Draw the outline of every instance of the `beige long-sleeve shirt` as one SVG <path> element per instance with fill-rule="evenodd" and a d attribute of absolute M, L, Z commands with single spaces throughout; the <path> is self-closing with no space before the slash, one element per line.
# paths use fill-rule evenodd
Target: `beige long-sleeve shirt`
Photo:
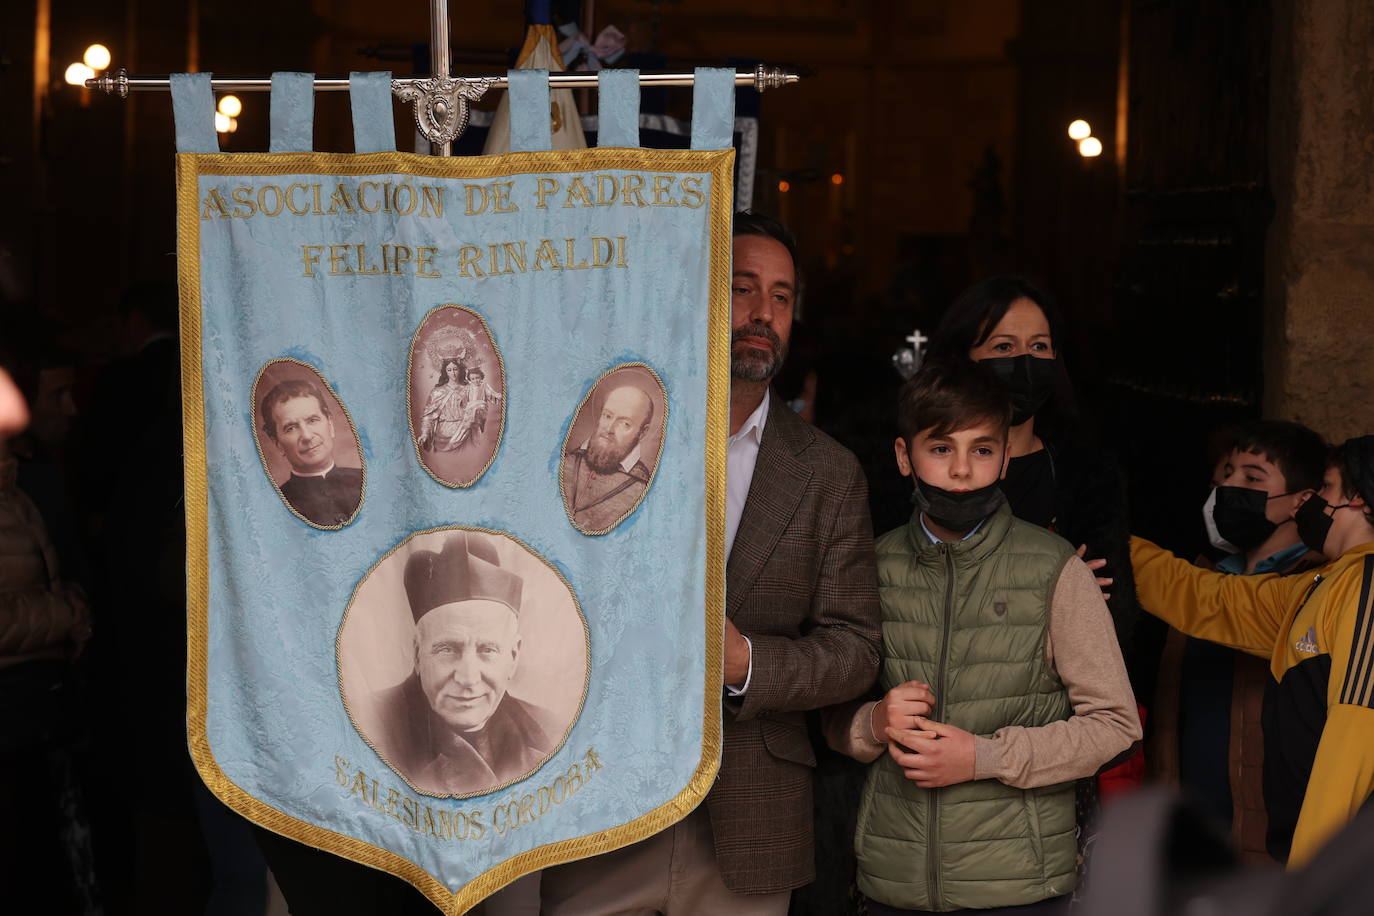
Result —
<path fill-rule="evenodd" d="M 1046 659 L 1065 686 L 1074 713 L 1070 718 L 1038 727 L 1009 726 L 975 739 L 975 779 L 996 779 L 1016 788 L 1032 788 L 1089 776 L 1140 739 L 1142 733 L 1137 708 L 1109 614 L 1093 573 L 1076 556 L 1067 562 L 1056 585 L 1051 604 L 1045 644 Z M 823 720 L 829 746 L 862 762 L 872 762 L 885 752 L 888 745 L 873 734 L 872 715 L 876 702 L 856 702 L 827 710 Z"/>

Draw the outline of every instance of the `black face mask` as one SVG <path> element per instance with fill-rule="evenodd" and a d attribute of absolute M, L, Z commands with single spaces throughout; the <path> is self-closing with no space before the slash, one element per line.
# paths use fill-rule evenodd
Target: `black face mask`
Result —
<path fill-rule="evenodd" d="M 1013 409 L 1012 426 L 1020 425 L 1033 417 L 1044 405 L 1053 393 L 1058 375 L 1057 359 L 1036 357 L 1029 353 L 1014 357 L 1001 357 L 987 358 L 980 361 L 1006 386 L 1011 397 Z"/>
<path fill-rule="evenodd" d="M 943 528 L 958 533 L 966 533 L 994 513 L 1005 501 L 1005 497 L 998 484 L 994 483 L 980 489 L 964 492 L 953 492 L 934 486 L 916 477 L 916 487 L 913 492 L 912 501 L 928 519 Z"/>
<path fill-rule="evenodd" d="M 1313 551 L 1325 554 L 1324 545 L 1333 523 L 1333 516 L 1327 513 L 1327 509 L 1337 510 L 1346 508 L 1350 503 L 1332 506 L 1322 497 L 1314 494 L 1300 507 L 1295 515 L 1299 537 L 1303 544 Z"/>
<path fill-rule="evenodd" d="M 1261 490 L 1230 486 L 1220 486 L 1215 489 L 1216 497 L 1212 510 L 1213 519 L 1218 533 L 1226 541 L 1242 550 L 1252 550 L 1264 542 L 1278 527 L 1265 516 L 1267 500 L 1292 494 L 1280 494 L 1270 498 Z"/>

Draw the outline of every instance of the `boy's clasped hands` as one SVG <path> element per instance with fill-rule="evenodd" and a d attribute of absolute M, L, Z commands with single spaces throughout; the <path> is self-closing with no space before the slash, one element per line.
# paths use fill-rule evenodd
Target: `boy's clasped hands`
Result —
<path fill-rule="evenodd" d="M 965 730 L 927 718 L 934 707 L 935 699 L 927 683 L 910 681 L 892 688 L 873 708 L 870 722 L 876 743 L 887 743 L 889 755 L 903 770 L 906 777 L 922 788 L 936 788 L 973 780 L 975 775 L 975 736 Z"/>

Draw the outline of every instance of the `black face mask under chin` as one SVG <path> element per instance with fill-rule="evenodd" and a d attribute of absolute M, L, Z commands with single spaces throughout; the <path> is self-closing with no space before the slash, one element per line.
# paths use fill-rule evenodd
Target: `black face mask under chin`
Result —
<path fill-rule="evenodd" d="M 912 495 L 912 501 L 929 520 L 944 529 L 961 534 L 967 532 L 994 513 L 1005 501 L 1005 497 L 998 483 L 966 492 L 953 492 L 934 486 L 916 477 L 916 485 Z"/>
<path fill-rule="evenodd" d="M 1054 391 L 1058 373 L 1057 359 L 1038 357 L 1028 354 L 1012 357 L 994 357 L 981 360 L 981 364 L 989 369 L 1004 385 L 1010 394 L 1013 409 L 1012 426 L 1020 425 L 1033 417 L 1047 402 Z"/>

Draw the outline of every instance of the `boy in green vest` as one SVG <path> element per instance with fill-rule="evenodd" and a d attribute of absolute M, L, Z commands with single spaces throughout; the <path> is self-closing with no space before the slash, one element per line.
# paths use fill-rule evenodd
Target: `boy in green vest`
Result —
<path fill-rule="evenodd" d="M 831 747 L 870 764 L 855 839 L 859 885 L 872 916 L 1017 907 L 1017 914 L 1058 908 L 1076 883 L 1075 779 L 1092 775 L 1128 751 L 1141 735 L 1136 707 L 1107 608 L 1093 574 L 1066 541 L 1041 527 L 1014 519 L 998 484 L 1004 471 L 1011 412 L 1006 389 L 986 369 L 970 361 L 926 365 L 900 392 L 895 453 L 900 473 L 914 478 L 916 509 L 909 523 L 876 542 L 883 621 L 882 700 L 835 710 L 826 719 Z"/>

